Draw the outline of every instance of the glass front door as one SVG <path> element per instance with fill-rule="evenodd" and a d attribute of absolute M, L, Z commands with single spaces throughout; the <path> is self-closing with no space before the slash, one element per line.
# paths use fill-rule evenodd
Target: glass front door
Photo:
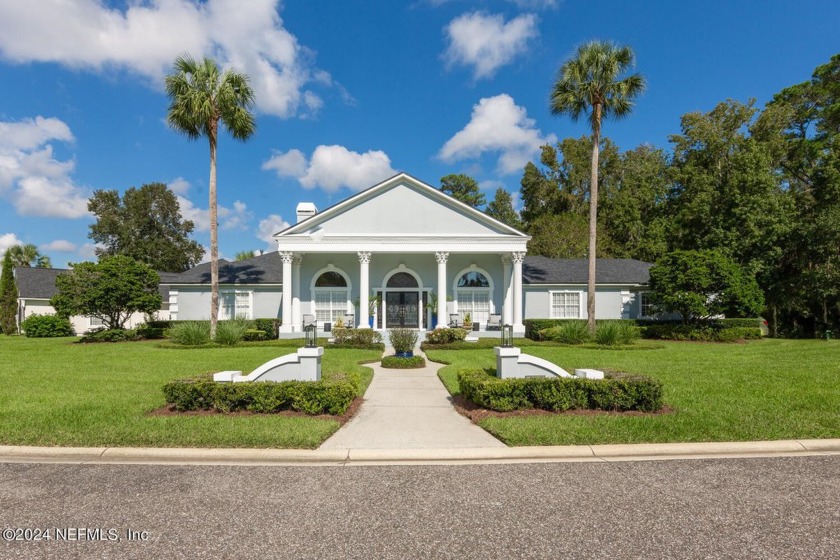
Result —
<path fill-rule="evenodd" d="M 419 324 L 419 294 L 416 292 L 386 292 L 386 326 L 389 328 L 395 327 L 418 328 Z"/>

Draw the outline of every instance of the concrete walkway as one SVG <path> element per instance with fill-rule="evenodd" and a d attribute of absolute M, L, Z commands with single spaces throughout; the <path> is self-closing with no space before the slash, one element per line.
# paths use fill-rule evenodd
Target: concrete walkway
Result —
<path fill-rule="evenodd" d="M 320 446 L 320 450 L 385 449 L 408 449 L 497 448 L 506 446 L 457 412 L 454 408 L 449 394 L 437 376 L 437 372 L 443 365 L 427 361 L 426 367 L 419 369 L 384 369 L 378 364 L 368 364 L 374 371 L 373 380 L 364 397 L 365 401 L 354 418 Z"/>

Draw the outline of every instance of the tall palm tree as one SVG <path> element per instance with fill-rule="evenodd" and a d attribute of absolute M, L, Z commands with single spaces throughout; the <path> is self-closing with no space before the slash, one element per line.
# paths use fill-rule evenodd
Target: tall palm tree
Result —
<path fill-rule="evenodd" d="M 250 111 L 254 104 L 254 95 L 247 76 L 230 69 L 222 72 L 215 61 L 206 57 L 199 62 L 184 54 L 175 60 L 173 73 L 165 78 L 166 91 L 170 98 L 167 121 L 172 128 L 192 139 L 207 137 L 210 151 L 209 206 L 210 217 L 211 305 L 211 336 L 215 336 L 219 308 L 218 285 L 218 234 L 216 156 L 219 125 L 220 121 L 234 138 L 244 141 L 255 132 L 255 120 Z"/>
<path fill-rule="evenodd" d="M 30 267 L 34 266 L 40 268 L 51 268 L 51 261 L 49 257 L 40 253 L 34 244 L 26 244 L 22 245 L 17 245 L 13 246 L 8 249 L 11 257 L 13 267 Z"/>
<path fill-rule="evenodd" d="M 595 289 L 596 269 L 599 143 L 601 139 L 601 123 L 603 118 L 621 119 L 630 113 L 633 105 L 633 99 L 644 91 L 646 80 L 638 73 L 619 78 L 634 66 L 634 54 L 630 47 L 617 45 L 611 42 L 592 41 L 579 47 L 574 57 L 564 62 L 560 69 L 550 97 L 550 109 L 554 115 L 568 115 L 575 121 L 585 114 L 590 122 L 592 133 L 592 149 L 590 195 L 589 238 L 589 259 L 587 309 L 588 327 L 591 333 L 595 333 Z"/>

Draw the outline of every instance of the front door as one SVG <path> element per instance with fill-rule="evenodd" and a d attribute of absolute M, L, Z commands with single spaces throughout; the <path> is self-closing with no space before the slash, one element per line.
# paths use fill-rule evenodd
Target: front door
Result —
<path fill-rule="evenodd" d="M 418 328 L 419 324 L 419 294 L 416 292 L 386 292 L 386 326 L 389 328 L 395 327 Z"/>

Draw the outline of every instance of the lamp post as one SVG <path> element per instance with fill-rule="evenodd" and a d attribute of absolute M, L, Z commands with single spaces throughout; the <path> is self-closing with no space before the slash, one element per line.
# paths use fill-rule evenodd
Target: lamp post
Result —
<path fill-rule="evenodd" d="M 317 343 L 317 328 L 315 324 L 311 324 L 304 327 L 305 339 L 305 347 L 310 348 L 315 348 Z"/>
<path fill-rule="evenodd" d="M 513 326 L 508 324 L 501 326 L 501 346 L 508 348 L 513 347 Z"/>

